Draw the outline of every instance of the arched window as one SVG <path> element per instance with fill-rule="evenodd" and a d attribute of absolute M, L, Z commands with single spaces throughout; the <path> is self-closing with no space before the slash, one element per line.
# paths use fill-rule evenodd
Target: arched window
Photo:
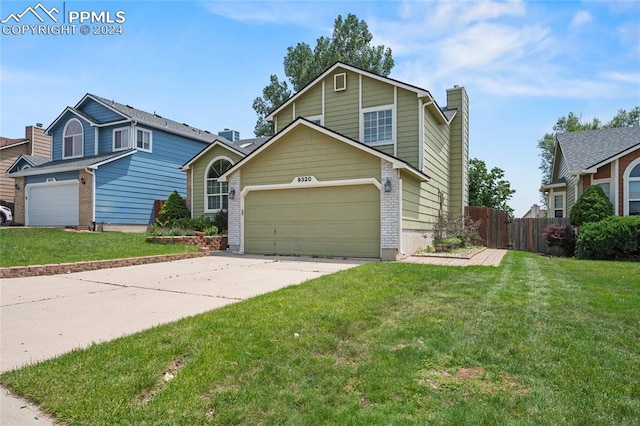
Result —
<path fill-rule="evenodd" d="M 63 158 L 81 157 L 83 154 L 83 127 L 79 120 L 75 119 L 70 119 L 67 123 L 64 129 L 63 144 Z"/>
<path fill-rule="evenodd" d="M 630 165 L 625 174 L 625 185 L 626 189 L 625 193 L 626 197 L 625 206 L 625 214 L 632 215 L 640 215 L 640 158 Z"/>
<path fill-rule="evenodd" d="M 229 159 L 221 157 L 215 159 L 209 164 L 205 178 L 205 212 L 215 212 L 228 209 L 228 182 L 219 182 L 217 179 L 233 165 Z"/>

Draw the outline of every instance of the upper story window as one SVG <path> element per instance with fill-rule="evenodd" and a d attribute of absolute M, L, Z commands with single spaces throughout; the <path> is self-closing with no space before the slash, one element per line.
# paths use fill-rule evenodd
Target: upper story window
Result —
<path fill-rule="evenodd" d="M 147 151 L 151 152 L 152 146 L 152 133 L 150 130 L 137 128 L 136 131 L 136 148 L 141 149 L 139 150 Z"/>
<path fill-rule="evenodd" d="M 76 119 L 72 119 L 67 122 L 63 132 L 63 158 L 81 157 L 83 154 L 83 127 L 80 121 Z"/>
<path fill-rule="evenodd" d="M 220 157 L 213 160 L 207 169 L 205 191 L 205 212 L 215 212 L 228 209 L 228 182 L 219 182 L 217 179 L 233 165 L 229 159 Z"/>
<path fill-rule="evenodd" d="M 314 116 L 306 117 L 306 119 L 315 124 L 322 126 L 323 124 L 323 118 L 320 114 L 320 116 Z"/>
<path fill-rule="evenodd" d="M 393 109 L 387 107 L 387 108 L 368 111 L 363 112 L 363 140 L 365 143 L 388 142 L 393 142 Z"/>
<path fill-rule="evenodd" d="M 114 129 L 113 134 L 113 151 L 120 150 L 129 148 L 129 128 L 124 128 Z"/>

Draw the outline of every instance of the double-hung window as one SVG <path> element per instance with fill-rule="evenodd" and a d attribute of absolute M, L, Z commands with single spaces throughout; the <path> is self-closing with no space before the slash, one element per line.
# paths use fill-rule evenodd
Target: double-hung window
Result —
<path fill-rule="evenodd" d="M 556 218 L 561 218 L 565 217 L 564 213 L 565 195 L 563 192 L 562 194 L 558 194 L 554 195 L 554 204 L 553 209 L 555 219 Z"/>
<path fill-rule="evenodd" d="M 638 164 L 634 167 L 633 167 L 629 173 L 628 182 L 627 180 L 628 189 L 627 193 L 628 201 L 628 215 L 640 215 L 640 164 Z"/>
<path fill-rule="evenodd" d="M 152 147 L 152 133 L 150 130 L 137 128 L 136 131 L 136 148 L 145 151 L 151 151 Z"/>
<path fill-rule="evenodd" d="M 125 128 L 114 129 L 113 134 L 113 151 L 121 150 L 129 148 L 129 127 Z"/>
<path fill-rule="evenodd" d="M 393 142 L 393 112 L 392 107 L 363 112 L 363 142 L 368 143 Z"/>

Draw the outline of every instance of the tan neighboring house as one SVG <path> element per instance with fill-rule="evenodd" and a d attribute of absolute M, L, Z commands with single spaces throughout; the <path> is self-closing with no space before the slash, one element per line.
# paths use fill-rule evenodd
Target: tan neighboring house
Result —
<path fill-rule="evenodd" d="M 461 214 L 468 203 L 467 173 L 469 141 L 469 104 L 465 88 L 456 86 L 446 91 L 447 106 L 440 107 L 428 90 L 337 62 L 266 117 L 274 124 L 275 135 L 246 154 L 222 144 L 212 144 L 182 168 L 188 172 L 193 217 L 209 212 L 201 208 L 207 203 L 199 200 L 218 197 L 223 201 L 208 205 L 209 210 L 228 208 L 228 234 L 230 251 L 242 253 L 336 257 L 360 257 L 393 260 L 409 255 L 432 243 L 434 224 L 440 213 L 451 212 Z"/>
<path fill-rule="evenodd" d="M 599 185 L 608 196 L 614 207 L 614 213 L 619 216 L 640 215 L 640 126 L 565 133 L 557 135 L 550 183 L 542 186 L 540 190 L 548 196 L 548 217 L 569 217 L 572 208 L 583 193 L 592 185 Z"/>
<path fill-rule="evenodd" d="M 41 123 L 34 126 L 30 125 L 25 127 L 25 138 L 13 139 L 4 137 L 0 137 L 0 169 L 2 172 L 0 175 L 0 203 L 8 206 L 14 209 L 16 184 L 13 178 L 7 177 L 5 173 L 16 161 L 22 155 L 33 157 L 34 161 L 39 164 L 43 160 L 51 160 L 51 138 L 45 134 Z M 27 163 L 24 167 L 28 167 Z"/>

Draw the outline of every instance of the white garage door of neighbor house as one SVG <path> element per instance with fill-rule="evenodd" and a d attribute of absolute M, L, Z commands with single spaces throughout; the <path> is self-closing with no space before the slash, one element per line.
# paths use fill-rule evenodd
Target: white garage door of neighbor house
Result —
<path fill-rule="evenodd" d="M 30 185 L 27 186 L 26 199 L 26 226 L 76 226 L 79 222 L 79 189 L 77 181 L 72 180 Z"/>
<path fill-rule="evenodd" d="M 380 256 L 380 191 L 373 185 L 257 191 L 248 193 L 245 200 L 245 252 L 263 254 L 333 256 L 362 257 L 376 258 Z"/>

